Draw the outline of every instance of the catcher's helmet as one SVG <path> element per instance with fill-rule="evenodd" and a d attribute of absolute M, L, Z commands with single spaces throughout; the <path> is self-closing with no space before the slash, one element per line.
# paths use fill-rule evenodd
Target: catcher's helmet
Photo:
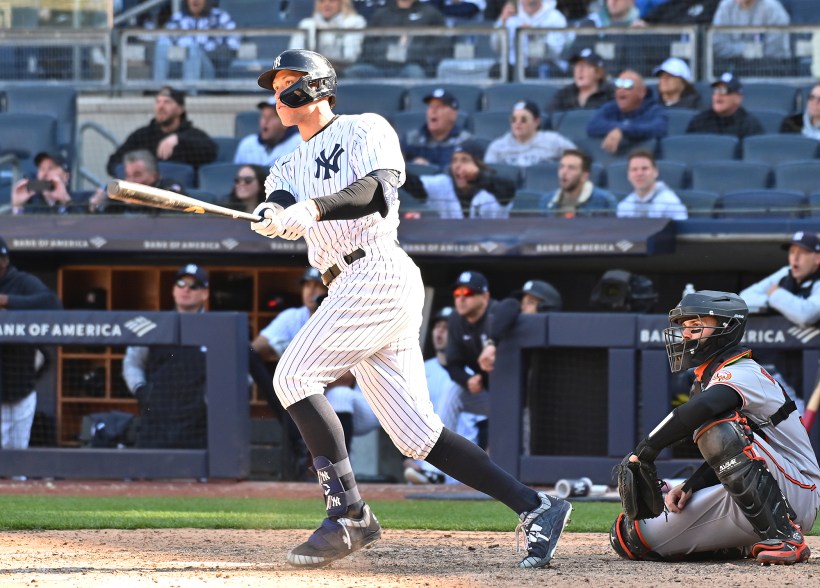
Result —
<path fill-rule="evenodd" d="M 260 75 L 258 79 L 258 85 L 267 90 L 271 90 L 273 80 L 277 72 L 284 70 L 300 72 L 305 74 L 300 81 L 283 90 L 279 95 L 279 101 L 293 109 L 328 96 L 331 107 L 335 104 L 337 82 L 335 70 L 331 64 L 324 56 L 312 51 L 301 49 L 285 50 L 275 58 L 271 69 Z"/>
<path fill-rule="evenodd" d="M 739 344 L 745 331 L 749 311 L 746 302 L 736 294 L 724 292 L 704 290 L 685 295 L 678 305 L 669 312 L 670 327 L 664 330 L 666 348 L 672 373 L 699 366 L 723 351 Z M 719 321 L 711 335 L 697 339 L 684 339 L 682 322 L 699 318 L 712 315 Z"/>

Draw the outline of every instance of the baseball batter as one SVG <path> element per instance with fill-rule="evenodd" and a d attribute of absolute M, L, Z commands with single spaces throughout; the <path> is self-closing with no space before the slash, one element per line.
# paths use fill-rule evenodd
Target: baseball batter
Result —
<path fill-rule="evenodd" d="M 669 312 L 670 327 L 665 330 L 667 352 L 672 372 L 695 368 L 696 380 L 691 400 L 672 411 L 637 447 L 629 460 L 652 462 L 662 449 L 693 434 L 705 462 L 701 468 L 665 496 L 665 505 L 669 512 L 656 518 L 631 521 L 622 512 L 613 525 L 610 537 L 613 549 L 625 559 L 670 560 L 711 557 L 730 558 L 749 556 L 764 564 L 792 564 L 808 560 L 810 552 L 802 533 L 812 529 L 820 504 L 817 487 L 820 482 L 820 468 L 795 406 L 775 380 L 753 359 L 751 350 L 740 345 L 749 312 L 744 300 L 735 294 L 712 291 L 701 291 L 685 295 L 677 307 Z"/>
<path fill-rule="evenodd" d="M 397 245 L 398 191 L 405 174 L 398 138 L 385 119 L 375 114 L 334 116 L 336 74 L 327 58 L 307 50 L 287 50 L 274 59 L 272 68 L 258 77 L 261 88 L 274 91 L 282 124 L 297 127 L 304 142 L 292 153 L 276 161 L 266 182 L 267 201 L 255 210 L 264 220 L 251 224 L 252 230 L 269 238 L 306 239 L 310 264 L 321 271 L 329 295 L 285 350 L 273 376 L 276 393 L 296 423 L 313 457 L 315 469 L 326 500 L 327 517 L 309 539 L 289 552 L 288 562 L 299 567 L 322 567 L 380 539 L 382 527 L 360 496 L 345 448 L 341 423 L 323 394 L 326 385 L 350 369 L 385 431 L 404 455 L 429 462 L 460 481 L 498 499 L 519 514 L 529 553 L 518 565 L 528 568 L 548 565 L 572 509 L 567 502 L 530 489 L 496 466 L 480 448 L 445 428 L 433 410 L 426 385 L 419 339 L 424 292 L 420 272 L 413 262 Z"/>

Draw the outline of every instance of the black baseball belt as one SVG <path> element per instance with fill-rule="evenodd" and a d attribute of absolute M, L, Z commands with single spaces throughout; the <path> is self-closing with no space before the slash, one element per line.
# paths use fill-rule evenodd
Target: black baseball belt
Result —
<path fill-rule="evenodd" d="M 322 274 L 322 280 L 326 287 L 330 285 L 330 284 L 342 271 L 336 263 Z M 355 261 L 364 257 L 365 257 L 366 253 L 362 248 L 359 248 L 346 255 L 342 256 L 342 260 L 349 265 Z"/>

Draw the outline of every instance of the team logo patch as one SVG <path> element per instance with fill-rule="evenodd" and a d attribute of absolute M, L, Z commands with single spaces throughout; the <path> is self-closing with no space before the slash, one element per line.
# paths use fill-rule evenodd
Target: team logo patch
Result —
<path fill-rule="evenodd" d="M 721 370 L 716 372 L 711 379 L 711 381 L 715 381 L 720 382 L 730 380 L 732 376 L 731 372 L 725 370 Z"/>

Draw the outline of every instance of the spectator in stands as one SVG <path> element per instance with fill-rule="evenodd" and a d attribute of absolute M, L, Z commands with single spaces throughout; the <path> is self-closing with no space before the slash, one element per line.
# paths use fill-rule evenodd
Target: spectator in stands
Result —
<path fill-rule="evenodd" d="M 643 26 L 643 22 L 640 18 L 640 13 L 635 4 L 635 0 L 604 0 L 599 4 L 598 9 L 588 15 L 588 19 L 594 26 L 601 27 L 620 27 Z"/>
<path fill-rule="evenodd" d="M 590 12 L 590 5 L 593 0 L 557 0 L 556 7 L 566 18 L 570 26 L 578 26 L 587 19 Z M 594 0 L 596 3 L 598 0 Z"/>
<path fill-rule="evenodd" d="M 788 116 L 783 120 L 780 130 L 781 133 L 799 133 L 805 136 L 816 140 L 820 140 L 820 83 L 816 83 L 812 88 L 807 97 L 806 108 L 804 112 Z"/>
<path fill-rule="evenodd" d="M 664 182 L 659 180 L 659 173 L 654 156 L 650 151 L 639 149 L 629 154 L 627 172 L 629 181 L 634 190 L 617 204 L 617 214 L 618 218 L 671 218 L 675 220 L 686 220 L 688 216 L 687 209 L 677 196 Z"/>
<path fill-rule="evenodd" d="M 156 95 L 154 109 L 154 117 L 147 126 L 141 127 L 129 135 L 125 141 L 110 157 L 107 164 L 107 170 L 110 176 L 116 177 L 116 166 L 122 162 L 125 153 L 141 149 L 147 149 L 156 156 L 158 160 L 186 163 L 195 167 L 215 161 L 217 153 L 217 147 L 214 141 L 203 131 L 193 126 L 187 116 L 185 108 L 185 93 L 165 85 Z"/>
<path fill-rule="evenodd" d="M 264 184 L 269 172 L 269 168 L 257 165 L 244 165 L 236 171 L 234 179 L 234 185 L 232 190 L 227 196 L 227 201 L 222 204 L 227 207 L 246 212 L 252 213 L 259 204 L 266 199 Z"/>
<path fill-rule="evenodd" d="M 798 231 L 792 237 L 790 241 L 782 246 L 788 253 L 788 264 L 762 280 L 742 290 L 739 294 L 748 305 L 750 312 L 756 313 L 777 312 L 796 325 L 804 327 L 814 325 L 820 320 L 820 238 L 816 233 L 809 231 Z"/>
<path fill-rule="evenodd" d="M 282 124 L 276 109 L 276 96 L 271 96 L 265 100 L 258 103 L 257 107 L 260 112 L 258 133 L 249 135 L 243 138 L 238 145 L 234 158 L 234 164 L 252 164 L 270 167 L 281 156 L 291 152 L 301 143 L 301 138 L 296 127 L 286 127 Z"/>
<path fill-rule="evenodd" d="M 185 57 L 182 68 L 182 79 L 189 80 L 212 79 L 216 77 L 225 77 L 229 66 L 239 48 L 239 38 L 235 35 L 203 35 L 201 31 L 217 30 L 222 31 L 235 29 L 236 25 L 229 14 L 216 6 L 214 0 L 185 0 L 181 10 L 174 13 L 164 27 L 168 30 L 190 30 L 198 33 L 186 36 L 159 37 L 155 45 L 154 66 L 154 81 L 163 82 L 169 78 L 171 55 L 171 47 L 178 47 L 185 51 Z"/>
<path fill-rule="evenodd" d="M 483 144 L 472 138 L 455 147 L 448 173 L 417 176 L 409 172 L 403 189 L 438 212 L 440 218 L 508 218 L 510 203 L 515 194 L 516 184 L 512 180 L 499 176 L 483 162 Z"/>
<path fill-rule="evenodd" d="M 441 59 L 452 56 L 452 41 L 444 36 L 416 35 L 410 36 L 366 35 L 359 61 L 346 69 L 345 78 L 376 78 L 380 77 L 423 78 L 435 75 L 437 66 Z M 445 26 L 444 17 L 434 5 L 417 0 L 395 0 L 376 10 L 368 22 L 368 29 L 383 27 L 398 28 L 441 27 Z"/>
<path fill-rule="evenodd" d="M 742 106 L 743 98 L 741 80 L 735 75 L 729 72 L 721 75 L 719 79 L 712 83 L 712 107 L 702 111 L 694 116 L 687 127 L 686 133 L 700 133 L 734 135 L 741 139 L 751 135 L 763 134 L 764 130 L 757 118 L 747 112 Z"/>
<path fill-rule="evenodd" d="M 781 26 L 790 24 L 789 15 L 778 0 L 722 0 L 717 9 L 712 22 L 714 26 Z M 713 49 L 716 57 L 729 58 L 733 57 L 744 58 L 750 53 L 750 45 L 760 46 L 760 54 L 751 53 L 756 57 L 780 58 L 790 58 L 789 34 L 770 32 L 762 34 L 757 32 L 751 33 L 732 32 L 730 33 L 716 33 L 713 38 Z"/>
<path fill-rule="evenodd" d="M 486 0 L 427 0 L 438 8 L 444 16 L 448 26 L 452 26 L 454 22 L 469 22 L 474 21 L 479 22 L 483 19 L 483 15 L 486 5 Z"/>
<path fill-rule="evenodd" d="M 666 2 L 656 6 L 647 14 L 642 16 L 644 21 L 650 24 L 664 24 L 687 25 L 697 24 L 706 25 L 711 23 L 720 0 L 675 0 Z"/>
<path fill-rule="evenodd" d="M 562 111 L 578 109 L 597 109 L 607 102 L 614 99 L 615 88 L 607 76 L 602 57 L 589 48 L 585 48 L 574 54 L 570 60 L 573 74 L 573 83 L 567 85 L 558 90 L 548 108 L 548 112 Z"/>
<path fill-rule="evenodd" d="M 661 103 L 668 108 L 677 108 L 700 109 L 700 95 L 692 84 L 692 75 L 688 64 L 682 59 L 675 57 L 670 57 L 654 70 L 653 74 L 659 77 L 658 92 Z"/>
<path fill-rule="evenodd" d="M 644 18 L 658 7 L 664 5 L 671 0 L 635 0 L 635 6 L 638 10 L 641 18 Z"/>
<path fill-rule="evenodd" d="M 140 424 L 137 435 L 136 448 L 204 448 L 207 444 L 207 406 L 205 398 L 205 353 L 202 348 L 193 346 L 128 346 L 123 361 L 123 377 L 130 391 L 138 399 L 140 414 Z M 209 279 L 206 270 L 194 264 L 187 264 L 178 270 L 172 289 L 175 309 L 178 313 L 192 314 L 205 312 L 209 294 Z"/>
<path fill-rule="evenodd" d="M 315 0 L 313 15 L 300 21 L 298 27 L 306 31 L 302 34 L 295 34 L 291 37 L 289 49 L 308 49 L 320 53 L 330 60 L 337 74 L 341 76 L 347 66 L 357 61 L 361 53 L 364 35 L 349 31 L 340 33 L 340 29 L 364 29 L 367 24 L 365 18 L 357 13 L 351 0 Z M 339 29 L 332 33 L 321 32 L 325 29 Z"/>
<path fill-rule="evenodd" d="M 488 146 L 484 160 L 487 164 L 502 163 L 520 166 L 529 166 L 540 162 L 558 159 L 565 150 L 575 148 L 575 144 L 565 137 L 556 132 L 539 130 L 541 126 L 541 116 L 538 106 L 533 102 L 525 100 L 517 103 L 513 107 L 510 122 L 510 131 L 501 137 L 494 140 Z"/>
<path fill-rule="evenodd" d="M 518 7 L 512 2 L 505 4 L 495 24 L 495 28 L 507 28 L 509 43 L 508 52 L 508 60 L 510 71 L 514 71 L 517 60 L 516 49 L 516 30 L 531 28 L 567 28 L 567 21 L 563 14 L 556 9 L 554 1 L 534 0 L 519 0 Z M 560 57 L 565 47 L 574 37 L 563 32 L 554 32 L 534 38 L 527 35 L 521 40 L 522 59 L 525 63 L 525 77 L 546 77 L 563 74 L 566 68 Z M 496 50 L 500 50 L 500 41 L 493 36 L 493 45 Z M 529 51 L 530 44 L 538 44 L 539 52 Z"/>
<path fill-rule="evenodd" d="M 615 99 L 603 105 L 588 123 L 587 132 L 590 138 L 603 138 L 601 146 L 606 152 L 613 153 L 622 152 L 636 143 L 651 139 L 659 139 L 667 135 L 668 120 L 664 107 L 656 100 L 651 89 L 647 88 L 641 75 L 632 70 L 625 70 L 615 81 Z"/>
<path fill-rule="evenodd" d="M 23 214 L 58 214 L 81 213 L 86 211 L 87 205 L 81 195 L 73 193 L 69 188 L 71 172 L 70 164 L 64 156 L 58 153 L 51 153 L 41 152 L 35 156 L 34 161 L 36 168 L 36 177 L 31 179 L 25 178 L 15 183 L 11 195 L 11 212 L 16 215 Z"/>
<path fill-rule="evenodd" d="M 125 153 L 123 160 L 124 180 L 171 191 L 185 195 L 185 190 L 179 182 L 174 179 L 161 177 L 155 156 L 145 148 Z M 144 213 L 150 211 L 158 212 L 159 209 L 153 209 L 109 199 L 106 188 L 99 188 L 89 200 L 89 208 L 91 212 L 111 214 L 130 211 Z"/>
<path fill-rule="evenodd" d="M 594 185 L 590 178 L 592 160 L 585 152 L 575 149 L 571 149 L 564 152 L 559 162 L 558 175 L 559 188 L 555 192 L 545 195 L 538 206 L 550 216 L 561 216 L 565 218 L 573 218 L 577 216 L 614 216 L 617 204 L 615 197 L 609 192 Z"/>
<path fill-rule="evenodd" d="M 0 449 L 24 449 L 28 447 L 37 402 L 36 381 L 43 364 L 37 365 L 38 352 L 41 358 L 45 357 L 34 345 L 8 344 L 0 346 L 0 390 L 2 390 L 2 413 L 0 417 L 2 428 Z M 61 310 L 62 305 L 56 294 L 34 275 L 20 270 L 10 263 L 8 247 L 4 239 L 0 236 L 0 311 L 11 310 Z"/>
<path fill-rule="evenodd" d="M 470 132 L 458 125 L 459 101 L 452 93 L 442 88 L 437 88 L 425 97 L 424 101 L 427 105 L 425 125 L 417 129 L 408 131 L 402 141 L 402 151 L 407 161 L 415 163 L 430 164 L 443 168 L 449 164 L 455 147 L 470 137 Z"/>

